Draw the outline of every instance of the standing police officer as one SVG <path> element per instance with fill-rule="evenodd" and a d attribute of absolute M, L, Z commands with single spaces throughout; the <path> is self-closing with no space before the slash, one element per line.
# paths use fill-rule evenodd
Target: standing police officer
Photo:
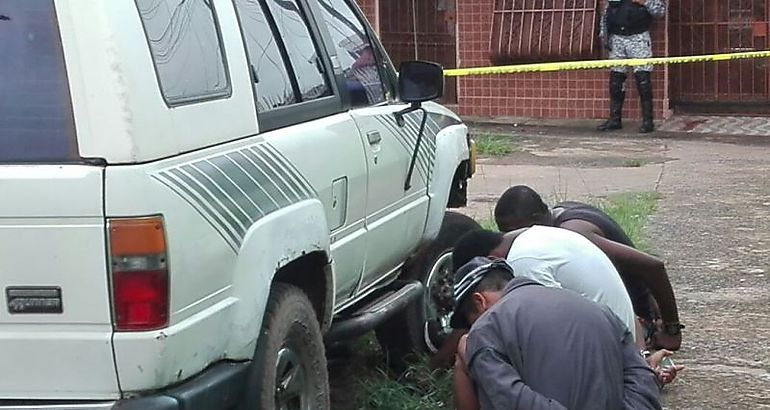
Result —
<path fill-rule="evenodd" d="M 652 58 L 652 45 L 649 31 L 654 17 L 665 15 L 666 5 L 664 0 L 607 0 L 600 25 L 600 35 L 605 47 L 609 52 L 609 59 L 644 58 Z M 625 91 L 624 84 L 627 76 L 625 67 L 613 67 L 610 73 L 610 118 L 597 128 L 601 131 L 622 129 L 622 110 L 625 97 Z M 648 133 L 654 131 L 651 75 L 652 65 L 634 67 L 634 72 L 640 97 L 643 120 L 640 133 Z"/>

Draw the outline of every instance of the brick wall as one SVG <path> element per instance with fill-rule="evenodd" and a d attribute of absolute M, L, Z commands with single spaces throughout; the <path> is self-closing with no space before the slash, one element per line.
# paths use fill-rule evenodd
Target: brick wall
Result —
<path fill-rule="evenodd" d="M 464 77 L 459 80 L 459 110 L 462 115 L 489 117 L 524 117 L 566 119 L 605 118 L 608 112 L 608 75 L 606 70 L 549 73 L 514 74 L 502 76 Z M 459 67 L 490 66 L 489 46 L 494 0 L 463 0 L 457 2 L 458 40 Z M 653 74 L 656 116 L 660 118 L 667 113 L 668 100 L 665 69 L 661 67 Z M 638 97 L 634 80 L 630 76 L 627 86 L 628 91 L 624 113 L 625 118 L 636 118 L 640 116 Z M 655 56 L 667 55 L 666 22 L 662 19 L 656 23 L 653 34 Z"/>
<path fill-rule="evenodd" d="M 436 62 L 448 68 L 456 68 L 455 8 L 453 0 L 390 0 L 380 1 L 380 37 L 391 58 L 397 67 L 402 61 L 417 59 Z M 443 103 L 454 104 L 457 102 L 455 79 L 447 79 Z M 416 34 L 417 44 L 415 49 L 415 35 L 414 30 L 415 22 L 418 29 Z"/>
<path fill-rule="evenodd" d="M 379 5 L 379 0 L 356 0 L 369 21 L 373 28 L 379 33 L 379 15 L 378 11 Z"/>

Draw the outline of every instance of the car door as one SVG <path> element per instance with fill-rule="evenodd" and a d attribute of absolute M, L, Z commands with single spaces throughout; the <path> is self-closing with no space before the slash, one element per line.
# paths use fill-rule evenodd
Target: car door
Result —
<path fill-rule="evenodd" d="M 295 0 L 234 0 L 249 57 L 255 88 L 260 131 L 270 155 L 278 157 L 293 169 L 287 179 L 298 177 L 307 181 L 317 197 L 324 205 L 330 232 L 332 258 L 335 264 L 336 304 L 344 303 L 357 289 L 365 263 L 366 247 L 366 230 L 365 221 L 367 173 L 364 148 L 352 117 L 342 107 L 340 94 L 333 79 L 331 64 L 317 37 L 317 30 L 304 2 Z M 262 168 L 270 168 L 270 163 L 265 163 Z"/>
<path fill-rule="evenodd" d="M 341 87 L 361 136 L 365 148 L 368 171 L 368 190 L 366 202 L 366 224 L 368 229 L 366 266 L 361 286 L 365 288 L 381 279 L 388 278 L 384 275 L 398 268 L 418 243 L 423 232 L 428 208 L 427 184 L 430 174 L 436 144 L 428 139 L 423 141 L 408 188 L 405 188 L 410 162 L 415 148 L 421 115 L 416 113 L 406 116 L 403 124 L 399 124 L 394 114 L 407 106 L 392 102 L 393 90 L 382 78 L 395 78 L 395 73 L 384 72 L 392 66 L 382 63 L 386 55 L 373 39 L 359 9 L 347 0 L 317 0 L 336 53 L 333 60 L 342 72 Z"/>

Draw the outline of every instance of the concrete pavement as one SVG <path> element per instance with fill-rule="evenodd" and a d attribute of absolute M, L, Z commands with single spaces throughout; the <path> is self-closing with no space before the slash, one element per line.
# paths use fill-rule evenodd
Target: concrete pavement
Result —
<path fill-rule="evenodd" d="M 520 149 L 506 158 L 483 159 L 470 185 L 468 213 L 482 219 L 490 218 L 496 199 L 508 186 L 525 183 L 544 194 L 550 203 L 565 199 L 588 199 L 621 192 L 656 191 L 660 193 L 659 212 L 653 217 L 648 230 L 649 241 L 654 253 L 664 258 L 677 296 L 682 321 L 686 324 L 683 347 L 675 359 L 689 368 L 664 393 L 663 402 L 670 409 L 747 409 L 770 408 L 770 140 L 730 139 L 731 143 L 651 137 L 636 138 L 611 134 L 571 133 L 558 134 L 558 130 L 521 130 L 497 126 L 476 128 L 475 132 L 509 136 Z"/>

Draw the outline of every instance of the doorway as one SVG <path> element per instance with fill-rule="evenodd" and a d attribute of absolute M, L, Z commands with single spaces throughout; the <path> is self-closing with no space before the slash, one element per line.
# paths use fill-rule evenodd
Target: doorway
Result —
<path fill-rule="evenodd" d="M 768 0 L 679 0 L 669 4 L 669 43 L 672 56 L 768 50 L 770 23 Z M 674 109 L 681 112 L 738 113 L 770 114 L 770 61 L 766 59 L 743 60 L 674 65 L 670 67 L 672 102 Z"/>

